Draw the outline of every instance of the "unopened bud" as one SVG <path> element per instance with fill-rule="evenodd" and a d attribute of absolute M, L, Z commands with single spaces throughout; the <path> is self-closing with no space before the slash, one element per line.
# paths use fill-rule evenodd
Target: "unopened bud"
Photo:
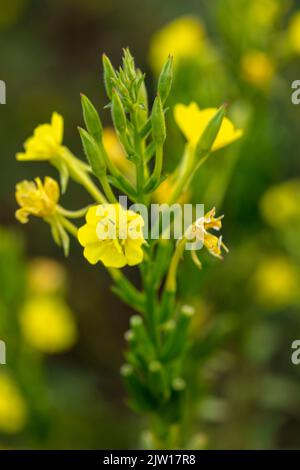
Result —
<path fill-rule="evenodd" d="M 161 71 L 158 82 L 158 93 L 161 98 L 163 104 L 164 104 L 168 97 L 171 89 L 173 78 L 173 57 L 169 56 Z"/>
<path fill-rule="evenodd" d="M 81 101 L 83 113 L 84 120 L 88 131 L 91 136 L 97 141 L 95 142 L 100 142 L 102 138 L 102 134 L 103 130 L 99 115 L 97 111 L 91 102 L 86 96 L 82 94 L 81 97 Z"/>
<path fill-rule="evenodd" d="M 166 133 L 165 118 L 162 103 L 160 96 L 157 96 L 154 102 L 154 103 L 151 116 L 152 132 L 153 140 L 154 140 L 156 144 L 162 145 L 164 142 L 166 138 Z"/>

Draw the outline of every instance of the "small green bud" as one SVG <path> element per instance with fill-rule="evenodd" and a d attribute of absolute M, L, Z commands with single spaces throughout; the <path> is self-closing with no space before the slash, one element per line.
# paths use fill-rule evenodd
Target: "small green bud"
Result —
<path fill-rule="evenodd" d="M 92 170 L 96 177 L 100 179 L 106 172 L 106 166 L 101 154 L 101 151 L 97 143 L 91 135 L 89 135 L 87 131 L 79 127 L 78 129 L 80 134 L 81 139 L 85 154 L 87 158 Z"/>
<path fill-rule="evenodd" d="M 209 154 L 218 134 L 222 124 L 223 119 L 225 115 L 226 109 L 226 105 L 222 105 L 215 114 L 209 122 L 203 132 L 196 146 L 195 152 L 196 160 L 204 157 Z"/>
<path fill-rule="evenodd" d="M 162 400 L 167 396 L 168 392 L 168 387 L 167 382 L 162 364 L 155 360 L 151 362 L 150 361 L 148 374 L 149 378 L 149 382 L 150 388 L 152 392 L 156 398 Z"/>
<path fill-rule="evenodd" d="M 106 54 L 103 54 L 102 58 L 104 73 L 104 82 L 107 95 L 109 99 L 112 99 L 112 91 L 114 86 L 113 81 L 117 78 L 115 70 Z"/>
<path fill-rule="evenodd" d="M 144 384 L 140 380 L 135 373 L 133 367 L 129 364 L 124 364 L 121 368 L 120 372 L 131 399 L 132 403 L 134 407 L 140 410 L 149 411 L 153 409 L 156 404 L 151 394 Z"/>
<path fill-rule="evenodd" d="M 166 138 L 166 131 L 165 118 L 162 103 L 160 96 L 156 96 L 152 110 L 151 118 L 152 130 L 153 141 L 154 140 L 156 144 L 161 145 L 163 144 Z"/>
<path fill-rule="evenodd" d="M 169 56 L 161 71 L 158 82 L 158 93 L 161 98 L 163 104 L 165 103 L 169 95 L 171 89 L 173 78 L 173 57 Z"/>
<path fill-rule="evenodd" d="M 112 94 L 112 103 L 111 112 L 113 121 L 115 128 L 121 135 L 124 134 L 127 128 L 127 123 L 125 111 L 121 100 L 119 94 L 115 91 L 117 90 L 113 89 Z"/>
<path fill-rule="evenodd" d="M 184 304 L 181 308 L 178 318 L 176 328 L 168 335 L 168 339 L 165 344 L 164 353 L 164 358 L 169 360 L 174 358 L 181 353 L 184 349 L 186 344 L 187 336 L 187 331 L 195 311 L 193 307 Z"/>
<path fill-rule="evenodd" d="M 138 95 L 137 99 L 138 105 L 138 118 L 140 126 L 143 127 L 145 124 L 147 120 L 148 114 L 148 97 L 144 79 L 144 78 L 139 70 L 138 74 L 140 78 L 140 83 L 138 91 Z"/>
<path fill-rule="evenodd" d="M 134 80 L 136 77 L 136 72 L 134 59 L 130 52 L 129 48 L 125 48 L 124 50 L 123 48 L 123 67 L 125 75 L 126 75 L 132 80 Z"/>
<path fill-rule="evenodd" d="M 97 141 L 95 142 L 101 142 L 103 130 L 99 115 L 97 111 L 89 99 L 85 95 L 81 94 L 81 101 L 83 113 L 84 120 L 88 131 L 91 136 Z"/>
<path fill-rule="evenodd" d="M 131 317 L 130 322 L 131 329 L 133 332 L 136 338 L 137 338 L 142 342 L 146 341 L 146 334 L 145 329 L 144 322 L 141 316 L 137 315 L 135 315 Z"/>

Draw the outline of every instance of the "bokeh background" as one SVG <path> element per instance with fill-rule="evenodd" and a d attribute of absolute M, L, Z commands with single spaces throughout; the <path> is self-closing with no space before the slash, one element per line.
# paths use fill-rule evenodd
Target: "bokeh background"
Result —
<path fill-rule="evenodd" d="M 191 448 L 300 448 L 300 367 L 291 363 L 291 343 L 300 337 L 299 245 L 300 185 L 299 141 L 300 107 L 291 103 L 291 82 L 300 78 L 300 18 L 295 0 L 163 0 L 109 0 L 0 0 L 0 78 L 7 84 L 7 105 L 0 105 L 0 339 L 7 342 L 7 365 L 0 366 L 0 447 L 5 448 L 133 448 L 148 446 L 143 420 L 127 409 L 119 375 L 130 311 L 110 292 L 108 276 L 100 266 L 90 267 L 83 258 L 80 247 L 72 243 L 70 256 L 67 260 L 53 243 L 47 226 L 37 219 L 22 227 L 14 219 L 15 204 L 14 185 L 20 180 L 41 175 L 57 175 L 45 164 L 16 163 L 15 155 L 37 124 L 49 121 L 52 111 L 60 112 L 65 118 L 65 143 L 78 155 L 82 155 L 77 128 L 82 122 L 79 92 L 85 92 L 97 106 L 106 125 L 110 125 L 102 79 L 101 54 L 105 51 L 115 65 L 119 65 L 122 47 L 129 46 L 140 68 L 146 72 L 151 98 L 159 69 L 170 51 L 175 57 L 175 77 L 168 116 L 169 143 L 167 147 L 165 169 L 170 172 L 179 160 L 184 142 L 173 120 L 172 109 L 174 103 L 196 101 L 201 107 L 216 106 L 228 101 L 230 116 L 237 126 L 245 129 L 244 137 L 234 145 L 215 154 L 196 176 L 189 198 L 225 214 L 223 237 L 231 252 L 221 264 L 201 253 L 204 268 L 200 273 L 189 260 L 185 260 L 179 285 L 182 302 L 193 304 L 198 312 L 192 330 L 194 342 L 186 362 L 185 376 L 190 385 L 185 423 L 187 440 L 185 446 Z M 71 184 L 62 204 L 72 210 L 91 202 L 78 185 Z"/>

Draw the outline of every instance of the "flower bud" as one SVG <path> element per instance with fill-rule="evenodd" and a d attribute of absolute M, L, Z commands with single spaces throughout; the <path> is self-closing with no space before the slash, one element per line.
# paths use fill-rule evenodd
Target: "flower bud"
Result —
<path fill-rule="evenodd" d="M 114 86 L 113 81 L 113 79 L 116 79 L 116 73 L 109 59 L 106 55 L 107 54 L 103 54 L 102 58 L 104 73 L 104 82 L 107 95 L 109 99 L 112 99 L 112 91 Z"/>
<path fill-rule="evenodd" d="M 154 140 L 156 144 L 161 145 L 163 144 L 166 138 L 166 133 L 165 118 L 162 103 L 160 96 L 157 96 L 154 102 L 154 103 L 151 116 L 152 132 L 153 140 Z"/>
<path fill-rule="evenodd" d="M 84 120 L 88 131 L 90 135 L 94 138 L 97 143 L 101 142 L 103 130 L 99 115 L 97 111 L 89 99 L 85 95 L 81 94 L 81 101 L 83 113 Z"/>
<path fill-rule="evenodd" d="M 101 154 L 101 151 L 97 143 L 91 135 L 89 135 L 87 131 L 81 128 L 78 128 L 80 135 L 85 154 L 91 167 L 94 174 L 100 179 L 106 171 L 106 166 Z"/>
<path fill-rule="evenodd" d="M 127 128 L 127 124 L 125 111 L 122 102 L 118 93 L 114 90 L 112 92 L 112 105 L 111 109 L 112 117 L 115 128 L 121 135 L 124 134 Z"/>
<path fill-rule="evenodd" d="M 225 115 L 226 105 L 222 105 L 215 114 L 209 122 L 203 132 L 196 146 L 195 152 L 196 160 L 204 157 L 209 154 L 215 141 L 217 137 L 222 124 L 223 119 Z"/>
<path fill-rule="evenodd" d="M 163 104 L 164 104 L 168 97 L 171 89 L 173 77 L 173 57 L 169 56 L 161 71 L 158 82 L 158 93 L 161 98 Z"/>

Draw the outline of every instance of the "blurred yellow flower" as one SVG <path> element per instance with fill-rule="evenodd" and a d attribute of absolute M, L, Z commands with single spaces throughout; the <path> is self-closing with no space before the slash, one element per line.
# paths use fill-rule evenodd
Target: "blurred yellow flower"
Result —
<path fill-rule="evenodd" d="M 242 57 L 241 64 L 241 68 L 242 74 L 245 80 L 254 85 L 263 88 L 267 87 L 270 83 L 275 74 L 275 65 L 271 58 L 263 52 L 254 50 L 248 52 Z"/>
<path fill-rule="evenodd" d="M 60 153 L 63 147 L 62 147 L 64 124 L 62 116 L 55 112 L 54 112 L 51 119 L 51 123 L 39 125 L 35 130 L 33 136 L 26 140 L 24 145 L 25 151 L 24 153 L 18 153 L 16 156 L 17 160 L 23 161 L 34 160 L 48 160 L 57 157 Z"/>
<path fill-rule="evenodd" d="M 16 211 L 16 218 L 22 223 L 27 223 L 29 215 L 32 215 L 44 218 L 50 216 L 55 212 L 57 203 L 60 195 L 59 187 L 56 181 L 49 177 L 46 177 L 43 184 L 40 178 L 36 178 L 35 181 L 29 181 L 25 180 L 16 185 L 16 198 L 17 202 L 21 208 Z"/>
<path fill-rule="evenodd" d="M 272 187 L 262 196 L 260 203 L 260 210 L 265 220 L 271 225 L 275 227 L 282 227 L 285 225 L 290 224 L 299 219 L 300 213 L 300 179 L 294 179 L 289 181 L 288 181 Z"/>
<path fill-rule="evenodd" d="M 264 27 L 272 26 L 279 15 L 282 5 L 280 4 L 281 0 L 252 0 L 249 4 L 250 9 L 249 14 L 251 17 L 251 21 Z"/>
<path fill-rule="evenodd" d="M 292 50 L 298 54 L 300 54 L 300 11 L 297 11 L 291 18 L 288 28 L 288 37 L 290 46 Z"/>
<path fill-rule="evenodd" d="M 208 108 L 201 110 L 195 102 L 193 102 L 188 105 L 180 104 L 175 105 L 174 112 L 175 121 L 185 136 L 188 141 L 192 146 L 196 145 L 206 127 L 217 111 L 217 108 Z M 212 151 L 217 150 L 233 142 L 242 136 L 242 130 L 235 129 L 233 124 L 226 116 L 223 120 L 221 127 L 212 148 Z"/>
<path fill-rule="evenodd" d="M 84 248 L 84 257 L 92 264 L 96 264 L 99 260 L 107 267 L 121 268 L 128 264 L 131 266 L 141 263 L 143 259 L 143 251 L 141 246 L 145 242 L 142 229 L 144 225 L 143 218 L 138 214 L 130 210 L 126 210 L 119 204 L 101 204 L 103 205 L 94 206 L 89 209 L 86 216 L 86 224 L 78 230 L 78 239 L 80 243 Z"/>
<path fill-rule="evenodd" d="M 46 296 L 39 296 L 31 298 L 24 306 L 20 318 L 22 331 L 25 338 L 31 346 L 44 353 L 50 354 L 63 352 L 73 346 L 77 338 L 77 329 L 70 309 L 62 299 L 56 297 Z"/>
<path fill-rule="evenodd" d="M 158 203 L 159 204 L 167 203 L 169 200 L 174 188 L 174 184 L 175 182 L 172 174 L 171 176 L 167 177 L 154 192 L 152 195 L 154 201 Z M 183 192 L 182 193 L 176 202 L 180 204 L 188 203 L 190 195 L 190 192 L 191 191 L 187 190 Z"/>
<path fill-rule="evenodd" d="M 106 151 L 112 161 L 119 170 L 128 177 L 132 180 L 134 176 L 135 172 L 135 168 L 133 164 L 127 159 L 123 148 L 113 128 L 109 127 L 103 128 L 103 143 Z"/>
<path fill-rule="evenodd" d="M 276 308 L 285 307 L 294 303 L 299 297 L 298 293 L 299 279 L 299 273 L 295 265 L 286 256 L 276 256 L 262 261 L 258 266 L 254 276 L 254 285 L 256 297 L 259 303 L 269 308 L 278 307 Z"/>
<path fill-rule="evenodd" d="M 0 432 L 3 432 L 11 434 L 20 432 L 26 424 L 27 416 L 28 412 L 25 400 L 21 394 L 15 381 L 5 372 L 1 371 L 0 376 Z"/>
<path fill-rule="evenodd" d="M 37 258 L 30 261 L 28 266 L 27 275 L 28 284 L 30 291 L 34 294 L 52 294 L 57 292 L 63 288 L 65 284 L 66 280 L 66 273 L 64 268 L 62 264 L 50 258 L 44 258 L 40 257 L 42 258 Z"/>
<path fill-rule="evenodd" d="M 200 55 L 205 41 L 205 33 L 203 25 L 198 18 L 191 16 L 184 16 L 176 19 L 169 23 L 153 35 L 150 46 L 149 57 L 150 64 L 155 72 L 159 73 L 165 62 L 169 54 L 173 55 L 175 66 L 181 59 L 190 58 Z"/>

